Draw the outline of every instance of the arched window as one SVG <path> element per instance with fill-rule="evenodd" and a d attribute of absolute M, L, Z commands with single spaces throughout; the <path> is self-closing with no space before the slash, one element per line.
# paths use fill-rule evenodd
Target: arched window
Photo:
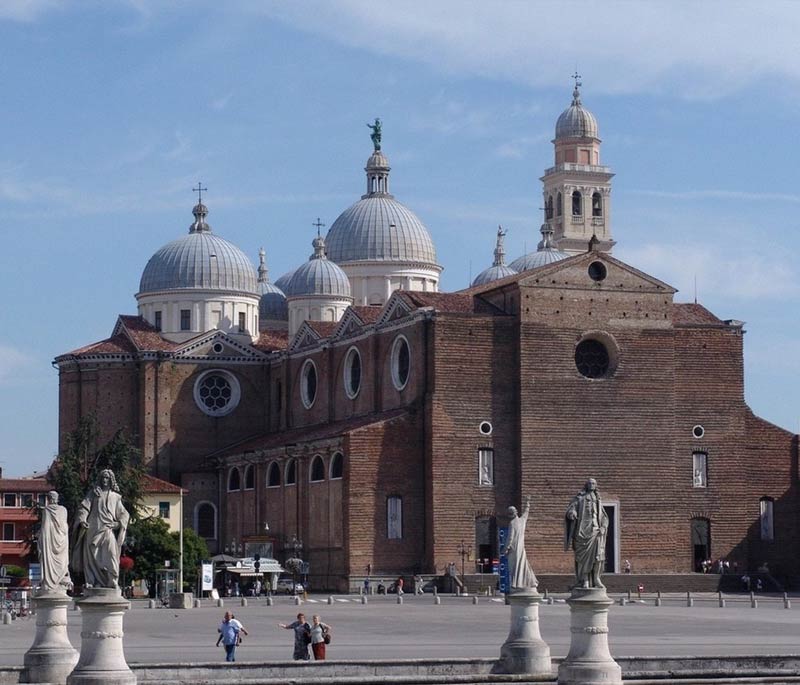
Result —
<path fill-rule="evenodd" d="M 337 452 L 333 456 L 331 460 L 330 469 L 330 479 L 341 479 L 343 476 L 343 455 Z"/>
<path fill-rule="evenodd" d="M 310 479 L 312 482 L 323 481 L 325 478 L 325 469 L 324 462 L 321 456 L 317 455 L 312 461 L 310 473 Z"/>
<path fill-rule="evenodd" d="M 361 357 L 359 351 L 356 347 L 351 347 L 346 354 L 344 365 L 344 381 L 345 393 L 349 399 L 354 399 L 357 395 L 360 389 L 362 368 L 361 363 Z"/>
<path fill-rule="evenodd" d="M 312 360 L 306 360 L 302 367 L 300 383 L 301 399 L 305 408 L 311 408 L 315 401 L 317 390 L 317 374 L 316 367 Z"/>
<path fill-rule="evenodd" d="M 215 505 L 209 502 L 205 501 L 196 503 L 194 514 L 194 528 L 198 536 L 208 539 L 216 539 L 217 535 L 217 511 Z"/>
<path fill-rule="evenodd" d="M 229 473 L 228 482 L 228 491 L 237 491 L 241 489 L 241 484 L 240 473 L 238 467 L 232 467 Z"/>
<path fill-rule="evenodd" d="M 760 500 L 760 536 L 762 541 L 774 541 L 774 520 L 773 515 L 774 499 L 770 497 L 762 497 Z"/>
<path fill-rule="evenodd" d="M 592 196 L 592 217 L 602 217 L 603 213 L 602 200 L 602 195 L 598 192 L 594 192 Z"/>
<path fill-rule="evenodd" d="M 393 382 L 397 390 L 402 390 L 407 384 L 410 373 L 410 349 L 408 341 L 404 336 L 400 335 L 395 340 L 392 347 L 391 358 L 391 373 Z"/>
<path fill-rule="evenodd" d="M 254 489 L 255 485 L 255 471 L 254 466 L 251 464 L 245 468 L 244 487 L 245 490 L 250 490 Z"/>
<path fill-rule="evenodd" d="M 582 207 L 582 196 L 580 192 L 576 190 L 572 194 L 572 216 L 579 216 L 583 214 Z"/>
<path fill-rule="evenodd" d="M 557 196 L 556 209 L 557 216 L 562 216 L 563 212 L 563 200 L 561 192 L 558 192 Z"/>
<path fill-rule="evenodd" d="M 276 487 L 280 486 L 280 470 L 277 462 L 273 461 L 270 465 L 268 469 L 267 478 L 267 487 Z"/>
<path fill-rule="evenodd" d="M 552 195 L 549 195 L 546 203 L 545 212 L 546 220 L 549 220 L 553 218 L 553 199 Z"/>
<path fill-rule="evenodd" d="M 285 481 L 285 485 L 292 485 L 296 484 L 297 480 L 297 464 L 296 459 L 292 459 L 286 464 Z"/>

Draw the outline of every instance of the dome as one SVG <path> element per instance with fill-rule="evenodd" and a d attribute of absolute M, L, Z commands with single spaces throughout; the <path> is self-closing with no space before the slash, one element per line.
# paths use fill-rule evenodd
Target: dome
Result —
<path fill-rule="evenodd" d="M 571 105 L 561 113 L 556 124 L 556 139 L 573 138 L 598 138 L 598 126 L 597 121 L 593 114 L 584 108 L 581 102 L 577 83 L 573 93 L 573 100 Z"/>
<path fill-rule="evenodd" d="M 257 277 L 254 267 L 245 254 L 236 246 L 211 232 L 211 227 L 204 221 L 208 211 L 204 205 L 199 204 L 194 207 L 195 222 L 191 225 L 189 234 L 175 240 L 160 248 L 149 260 L 141 277 L 139 295 L 166 290 L 191 289 L 232 291 L 257 294 Z"/>
<path fill-rule="evenodd" d="M 294 297 L 319 295 L 346 298 L 351 298 L 351 289 L 349 279 L 345 273 L 338 265 L 326 258 L 325 251 L 325 240 L 318 235 L 313 242 L 315 251 L 308 261 L 295 270 L 287 287 L 286 292 L 287 297 Z"/>
<path fill-rule="evenodd" d="M 275 286 L 285 293 L 287 292 L 289 282 L 297 269 L 293 269 L 285 273 L 274 282 L 274 286 Z"/>
<path fill-rule="evenodd" d="M 259 248 L 259 255 L 258 280 L 258 290 L 260 295 L 259 304 L 259 319 L 262 321 L 274 320 L 281 321 L 288 321 L 288 306 L 284 292 L 277 286 L 269 282 L 268 270 L 266 264 L 265 258 L 266 254 L 263 248 Z"/>
<path fill-rule="evenodd" d="M 484 270 L 473 280 L 471 285 L 474 286 L 482 285 L 505 277 L 517 274 L 518 272 L 509 266 L 505 265 L 493 265 Z"/>
<path fill-rule="evenodd" d="M 382 151 L 376 149 L 369 158 L 365 169 L 367 176 L 367 193 L 338 217 L 329 230 L 326 238 L 328 258 L 338 264 L 361 261 L 418 262 L 436 265 L 436 255 L 432 239 L 426 227 L 412 211 L 399 202 L 388 192 L 389 163 Z"/>
<path fill-rule="evenodd" d="M 541 228 L 542 239 L 538 245 L 538 250 L 525 255 L 513 261 L 509 266 L 517 272 L 521 272 L 533 269 L 568 258 L 569 254 L 561 251 L 552 246 L 553 232 L 549 224 L 544 223 Z"/>

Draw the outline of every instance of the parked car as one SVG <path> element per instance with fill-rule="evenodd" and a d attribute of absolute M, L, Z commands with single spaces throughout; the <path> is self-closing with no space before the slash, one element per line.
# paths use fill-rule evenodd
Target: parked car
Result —
<path fill-rule="evenodd" d="M 302 594 L 304 591 L 304 587 L 302 583 L 298 582 L 294 582 L 294 591 L 293 588 L 293 578 L 280 578 L 277 583 L 277 587 L 276 592 L 283 592 L 287 594 Z"/>

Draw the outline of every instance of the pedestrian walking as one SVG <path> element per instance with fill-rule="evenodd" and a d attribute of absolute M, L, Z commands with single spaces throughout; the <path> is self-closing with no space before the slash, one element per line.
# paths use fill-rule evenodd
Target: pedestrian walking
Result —
<path fill-rule="evenodd" d="M 396 593 L 402 596 L 404 593 L 404 578 L 401 576 L 396 580 L 395 585 Z"/>
<path fill-rule="evenodd" d="M 281 628 L 294 631 L 294 643 L 293 660 L 309 660 L 310 658 L 308 647 L 311 641 L 311 636 L 310 627 L 305 618 L 304 613 L 297 613 L 297 620 L 290 624 L 278 623 Z"/>
<path fill-rule="evenodd" d="M 237 646 L 242 644 L 242 635 L 246 636 L 249 634 L 240 621 L 236 619 L 233 613 L 230 613 L 230 621 L 238 628 L 239 632 L 237 638 Z"/>
<path fill-rule="evenodd" d="M 321 622 L 319 615 L 313 615 L 310 629 L 311 641 L 311 647 L 315 660 L 325 660 L 326 656 L 326 645 L 330 643 L 331 627 L 327 624 Z"/>
<path fill-rule="evenodd" d="M 230 612 L 225 612 L 223 620 L 218 629 L 220 634 L 216 644 L 219 645 L 221 641 L 224 645 L 226 656 L 226 662 L 235 662 L 235 652 L 239 637 L 239 626 L 238 621 L 234 622 L 233 618 Z"/>

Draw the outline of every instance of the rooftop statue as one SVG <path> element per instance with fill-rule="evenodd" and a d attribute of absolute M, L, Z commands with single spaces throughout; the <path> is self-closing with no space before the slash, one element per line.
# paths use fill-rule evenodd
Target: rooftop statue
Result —
<path fill-rule="evenodd" d="M 129 512 L 124 508 L 113 471 L 106 469 L 98 474 L 97 483 L 86 495 L 78 508 L 74 525 L 74 542 L 72 552 L 72 569 L 83 572 L 87 587 L 117 588 L 119 576 L 119 561 L 129 519 Z"/>
<path fill-rule="evenodd" d="M 381 143 L 382 125 L 380 119 L 376 117 L 374 125 L 367 123 L 368 128 L 370 128 L 372 132 L 370 135 L 372 141 L 376 152 L 381 150 Z"/>
<path fill-rule="evenodd" d="M 535 575 L 528 562 L 525 547 L 525 530 L 530 509 L 530 496 L 527 496 L 523 513 L 519 516 L 516 507 L 510 505 L 508 512 L 511 518 L 509 525 L 508 537 L 501 553 L 506 555 L 508 564 L 510 592 L 534 589 L 539 585 Z"/>
<path fill-rule="evenodd" d="M 66 508 L 58 504 L 59 494 L 55 491 L 49 491 L 46 497 L 46 504 L 38 506 L 41 513 L 41 523 L 38 538 L 38 555 L 41 568 L 41 574 L 40 593 L 49 593 L 66 594 L 66 590 L 73 586 L 69 572 L 69 551 L 68 547 L 69 531 Z"/>
<path fill-rule="evenodd" d="M 565 517 L 565 551 L 571 547 L 574 551 L 575 561 L 576 589 L 605 588 L 600 579 L 605 561 L 605 545 L 608 526 L 608 517 L 603 508 L 596 480 L 590 477 L 586 482 L 582 491 L 577 494 L 568 506 Z"/>

